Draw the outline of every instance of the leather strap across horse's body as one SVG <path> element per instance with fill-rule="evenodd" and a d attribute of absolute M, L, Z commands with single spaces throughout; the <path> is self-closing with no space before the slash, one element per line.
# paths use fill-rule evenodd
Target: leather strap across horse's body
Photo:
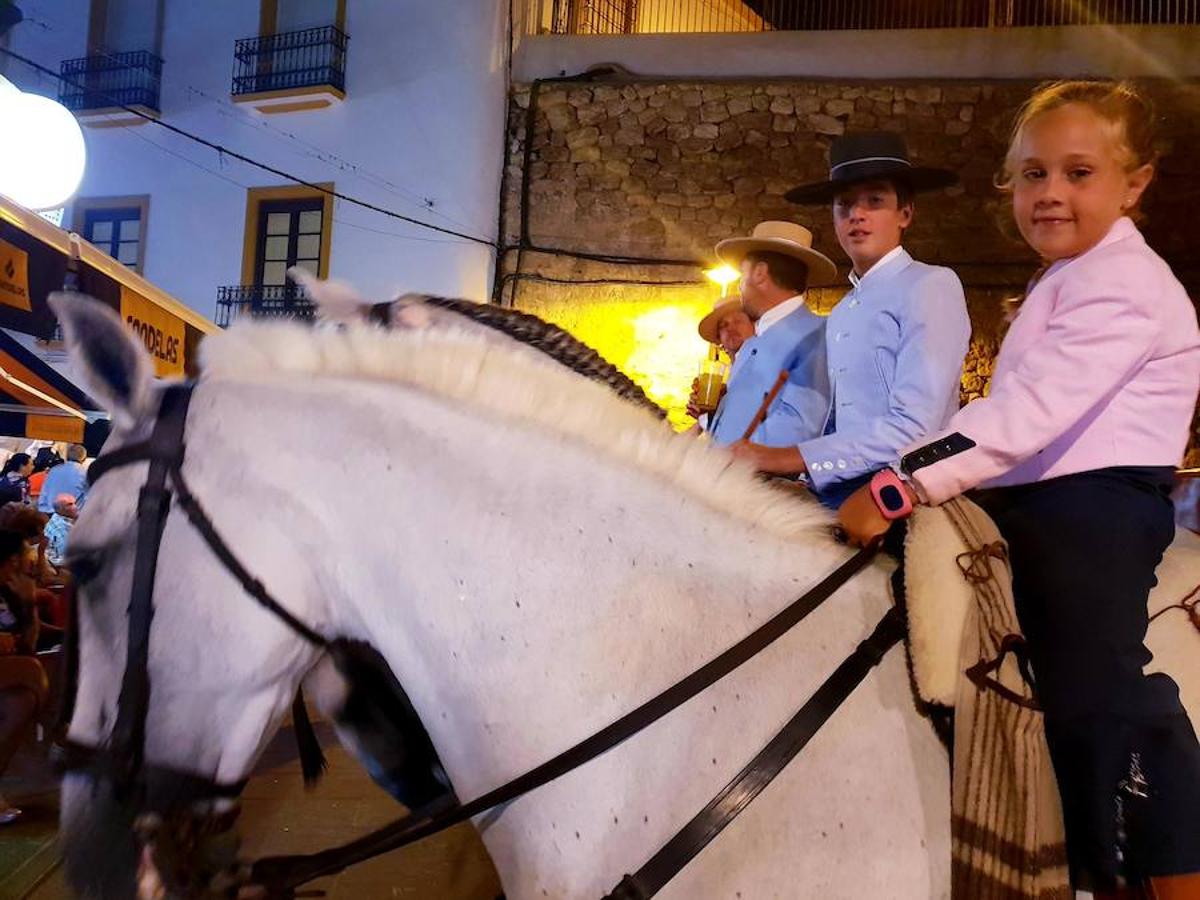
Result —
<path fill-rule="evenodd" d="M 387 852 L 404 847 L 509 802 L 576 769 L 632 737 L 748 661 L 803 620 L 871 561 L 877 549 L 873 546 L 858 552 L 822 581 L 745 638 L 658 695 L 547 762 L 472 801 L 443 810 L 421 809 L 350 843 L 313 854 L 264 858 L 253 865 L 251 883 L 267 888 L 271 897 L 287 897 L 299 886 Z M 656 881 L 676 862 L 665 880 L 669 880 L 748 804 L 810 739 L 872 666 L 851 682 L 848 674 L 878 653 L 879 659 L 895 641 L 883 645 L 884 636 L 892 634 L 891 619 L 887 618 L 818 691 L 769 747 L 710 804 L 711 812 L 701 813 L 704 825 L 698 829 L 688 826 L 668 844 L 667 856 L 652 861 Z M 757 778 L 762 782 L 739 803 L 721 802 Z M 710 831 L 704 841 L 697 843 L 694 837 Z M 790 743 L 795 747 L 789 754 L 780 749 Z"/>
<path fill-rule="evenodd" d="M 867 675 L 904 636 L 907 627 L 900 607 L 891 607 L 868 637 L 862 641 L 763 750 L 698 814 L 633 875 L 627 875 L 604 900 L 647 900 L 656 894 L 753 801 L 806 745 Z"/>

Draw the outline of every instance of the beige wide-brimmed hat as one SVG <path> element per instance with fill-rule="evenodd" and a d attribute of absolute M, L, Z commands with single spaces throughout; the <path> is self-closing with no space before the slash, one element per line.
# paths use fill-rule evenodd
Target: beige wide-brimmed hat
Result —
<path fill-rule="evenodd" d="M 796 223 L 781 221 L 766 221 L 756 225 L 750 237 L 728 239 L 716 244 L 716 253 L 722 261 L 737 267 L 748 253 L 756 251 L 773 252 L 793 257 L 806 265 L 809 273 L 808 286 L 814 286 L 832 283 L 836 278 L 836 266 L 828 257 L 812 248 L 813 238 L 810 230 Z"/>
<path fill-rule="evenodd" d="M 719 326 L 722 318 L 731 312 L 743 310 L 740 297 L 720 299 L 715 301 L 713 310 L 702 319 L 698 326 L 698 331 L 701 337 L 706 341 L 713 344 L 718 344 Z"/>

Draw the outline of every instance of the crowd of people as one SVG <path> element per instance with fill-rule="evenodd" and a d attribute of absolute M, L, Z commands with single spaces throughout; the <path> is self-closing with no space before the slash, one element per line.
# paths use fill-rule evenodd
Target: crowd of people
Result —
<path fill-rule="evenodd" d="M 847 134 L 832 142 L 829 178 L 788 192 L 789 201 L 830 208 L 834 231 L 850 265 L 850 289 L 825 320 L 806 309 L 805 290 L 833 280 L 835 264 L 813 248 L 811 232 L 788 222 L 763 222 L 751 236 L 718 243 L 717 256 L 741 271 L 740 302 L 721 302 L 700 325 L 700 334 L 732 356 L 726 394 L 701 425 L 714 440 L 767 475 L 800 478 L 837 516 L 852 543 L 895 546 L 915 505 L 940 504 L 967 491 L 995 520 L 1009 547 L 1015 598 L 1064 809 L 1071 883 L 1100 897 L 1200 898 L 1200 745 L 1171 678 L 1146 674 L 1147 601 L 1158 563 L 1174 535 L 1173 483 L 1186 448 L 1200 385 L 1200 336 L 1195 308 L 1166 263 L 1147 245 L 1137 226 L 1142 198 L 1156 171 L 1155 115 L 1148 101 L 1127 83 L 1076 81 L 1043 86 L 1020 109 L 997 182 L 1021 236 L 1042 261 L 1021 299 L 1012 302 L 988 395 L 959 409 L 959 383 L 971 332 L 962 285 L 953 270 L 916 261 L 902 246 L 920 193 L 956 182 L 953 172 L 914 165 L 901 135 L 878 132 Z"/>
<path fill-rule="evenodd" d="M 47 700 L 47 675 L 37 655 L 60 647 L 66 621 L 65 593 L 71 577 L 64 567 L 70 531 L 87 494 L 86 466 L 87 452 L 81 445 L 68 446 L 65 460 L 49 446 L 41 449 L 36 457 L 21 451 L 10 456 L 0 471 L 0 705 L 0 776 L 29 734 Z M 0 826 L 17 820 L 21 813 L 0 795 Z"/>

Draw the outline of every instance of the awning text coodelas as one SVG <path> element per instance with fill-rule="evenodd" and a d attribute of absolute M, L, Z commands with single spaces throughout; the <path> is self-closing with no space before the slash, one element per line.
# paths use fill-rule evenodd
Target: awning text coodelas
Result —
<path fill-rule="evenodd" d="M 158 376 L 188 375 L 195 372 L 198 344 L 204 334 L 216 332 L 218 326 L 162 291 L 102 251 L 6 199 L 0 197 L 0 327 L 50 340 L 58 325 L 46 299 L 51 292 L 62 289 L 69 269 L 76 271 L 78 289 L 112 306 L 139 336 L 154 359 Z"/>

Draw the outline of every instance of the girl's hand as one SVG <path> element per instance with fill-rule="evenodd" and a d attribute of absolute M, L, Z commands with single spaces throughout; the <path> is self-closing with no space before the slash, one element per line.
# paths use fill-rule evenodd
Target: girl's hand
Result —
<path fill-rule="evenodd" d="M 16 639 L 12 634 L 5 632 L 0 632 L 0 656 L 11 655 L 15 654 L 16 650 Z"/>
<path fill-rule="evenodd" d="M 838 510 L 839 522 L 851 544 L 864 547 L 881 538 L 890 528 L 891 522 L 883 516 L 876 504 L 868 484 L 853 492 Z"/>

